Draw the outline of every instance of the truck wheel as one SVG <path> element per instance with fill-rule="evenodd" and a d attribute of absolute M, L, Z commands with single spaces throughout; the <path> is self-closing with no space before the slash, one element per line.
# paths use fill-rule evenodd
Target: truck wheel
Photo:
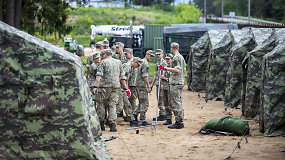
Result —
<path fill-rule="evenodd" d="M 142 52 L 139 51 L 135 51 L 133 55 L 135 56 L 133 57 L 138 57 L 143 59 L 144 58 L 144 54 L 143 56 Z"/>

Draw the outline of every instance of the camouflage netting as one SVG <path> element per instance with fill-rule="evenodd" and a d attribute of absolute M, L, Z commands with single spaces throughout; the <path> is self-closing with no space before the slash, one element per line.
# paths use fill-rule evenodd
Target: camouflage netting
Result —
<path fill-rule="evenodd" d="M 251 119 L 258 118 L 260 102 L 260 90 L 262 82 L 261 79 L 261 65 L 262 57 L 266 54 L 273 50 L 279 43 L 280 40 L 284 39 L 285 35 L 285 29 L 275 29 L 269 37 L 261 44 L 248 53 L 243 61 L 242 66 L 243 73 L 242 88 L 242 113 L 247 119 Z"/>
<path fill-rule="evenodd" d="M 206 74 L 208 62 L 209 52 L 211 48 L 216 46 L 220 41 L 229 31 L 227 30 L 213 30 L 206 32 L 200 39 L 191 46 L 190 52 L 191 60 L 189 57 L 188 68 L 188 80 L 187 78 L 188 84 L 188 89 L 192 91 L 199 92 L 205 92 L 206 90 Z"/>
<path fill-rule="evenodd" d="M 231 48 L 230 52 L 229 63 L 229 68 L 227 74 L 226 82 L 225 99 L 225 106 L 227 106 L 235 108 L 241 108 L 241 101 L 242 79 L 242 62 L 247 53 L 253 49 L 270 35 L 272 29 L 257 29 L 253 28 L 248 31 L 248 33 L 240 40 L 241 41 Z"/>
<path fill-rule="evenodd" d="M 262 79 L 261 100 L 260 125 L 260 131 L 263 132 L 265 136 L 274 136 L 285 135 L 285 42 L 284 40 L 270 52 L 263 57 L 262 68 Z"/>
<path fill-rule="evenodd" d="M 0 159 L 111 159 L 111 158 L 101 138 L 101 132 L 98 118 L 89 93 L 80 58 L 72 54 L 23 32 L 11 27 L 0 21 L 0 64 L 1 68 L 0 87 L 0 115 L 1 119 L 0 128 Z"/>

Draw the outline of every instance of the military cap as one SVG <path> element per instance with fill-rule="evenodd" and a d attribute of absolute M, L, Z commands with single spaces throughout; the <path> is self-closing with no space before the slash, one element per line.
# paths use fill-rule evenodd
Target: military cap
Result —
<path fill-rule="evenodd" d="M 140 65 L 142 65 L 143 61 L 141 58 L 137 57 L 133 57 L 132 61 L 138 63 Z"/>
<path fill-rule="evenodd" d="M 171 60 L 173 57 L 173 55 L 169 53 L 168 53 L 165 58 L 168 59 L 170 58 Z"/>
<path fill-rule="evenodd" d="M 124 44 L 120 42 L 116 42 L 116 47 L 124 47 Z"/>
<path fill-rule="evenodd" d="M 145 53 L 152 56 L 155 56 L 154 52 L 152 51 L 154 50 L 149 50 Z"/>
<path fill-rule="evenodd" d="M 179 44 L 175 42 L 173 42 L 172 44 L 171 42 L 171 47 L 177 49 L 179 49 Z"/>
<path fill-rule="evenodd" d="M 93 58 L 97 58 L 96 59 L 100 57 L 101 52 L 99 51 L 95 51 L 93 55 Z"/>
<path fill-rule="evenodd" d="M 95 46 L 97 47 L 101 47 L 102 45 L 102 41 L 98 41 L 98 43 L 97 41 Z"/>
<path fill-rule="evenodd" d="M 123 50 L 127 53 L 133 53 L 133 49 L 131 48 L 126 48 Z"/>
<path fill-rule="evenodd" d="M 109 42 L 106 37 L 102 42 L 102 45 L 105 46 L 109 46 Z"/>
<path fill-rule="evenodd" d="M 100 52 L 103 54 L 107 53 L 105 54 L 109 55 L 112 55 L 113 54 L 111 49 L 104 49 Z"/>
<path fill-rule="evenodd" d="M 155 52 L 155 54 L 159 54 L 163 53 L 163 50 L 161 49 L 157 49 Z"/>

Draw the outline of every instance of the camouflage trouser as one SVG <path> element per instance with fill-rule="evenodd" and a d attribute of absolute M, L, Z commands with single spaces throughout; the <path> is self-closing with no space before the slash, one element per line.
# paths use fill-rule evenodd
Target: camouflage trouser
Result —
<path fill-rule="evenodd" d="M 183 85 L 170 85 L 169 96 L 170 94 L 170 103 L 171 109 L 172 109 L 174 113 L 175 119 L 178 122 L 182 122 L 184 118 L 184 110 L 182 104 L 182 93 Z"/>
<path fill-rule="evenodd" d="M 172 110 L 170 104 L 170 100 L 169 99 L 170 95 L 169 90 L 164 90 L 163 93 L 163 100 L 166 114 L 164 115 L 168 118 L 166 119 L 171 119 L 172 115 Z"/>
<path fill-rule="evenodd" d="M 137 87 L 137 94 L 139 102 L 139 104 L 133 112 L 134 112 L 134 114 L 138 115 L 140 112 L 140 120 L 145 120 L 146 118 L 146 113 L 148 109 L 149 104 L 148 97 L 148 92 L 146 87 Z"/>
<path fill-rule="evenodd" d="M 159 112 L 159 116 L 165 116 L 166 114 L 166 112 L 164 102 L 163 95 L 164 97 L 164 91 L 161 86 L 159 93 L 159 100 L 158 104 Z M 157 95 L 156 93 L 157 97 L 158 97 L 158 87 L 159 89 L 158 84 L 156 87 L 156 91 Z"/>
<path fill-rule="evenodd" d="M 124 109 L 125 114 L 126 112 L 126 116 L 128 119 L 133 121 L 134 119 L 132 107 L 127 96 L 126 92 L 124 91 L 119 91 L 119 99 L 117 107 L 117 114 L 118 114 Z"/>
<path fill-rule="evenodd" d="M 104 121 L 107 113 L 108 111 L 108 118 L 107 118 L 110 123 L 115 123 L 117 118 L 116 107 L 119 97 L 119 93 L 120 89 L 110 88 L 98 88 L 96 91 L 96 99 L 97 109 L 96 109 L 100 122 Z"/>
<path fill-rule="evenodd" d="M 129 101 L 132 107 L 133 114 L 135 114 L 134 111 L 136 109 L 136 105 L 137 91 L 137 87 L 135 86 L 129 86 L 129 88 L 131 91 L 131 95 L 129 99 Z"/>

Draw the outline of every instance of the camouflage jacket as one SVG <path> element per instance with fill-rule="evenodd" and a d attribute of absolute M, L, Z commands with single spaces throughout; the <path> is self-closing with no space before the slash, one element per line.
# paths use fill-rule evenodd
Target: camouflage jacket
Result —
<path fill-rule="evenodd" d="M 128 60 L 123 53 L 122 57 L 119 53 L 115 53 L 115 55 L 114 53 L 112 57 L 121 61 L 122 65 L 123 64 L 128 62 Z"/>
<path fill-rule="evenodd" d="M 172 68 L 176 68 L 179 69 L 179 73 L 176 73 L 170 72 L 169 84 L 179 85 L 184 84 L 184 80 L 186 68 L 186 64 L 184 59 L 182 55 L 178 52 L 176 52 L 172 60 Z"/>
<path fill-rule="evenodd" d="M 144 61 L 142 65 L 138 67 L 137 80 L 137 86 L 142 87 L 146 87 L 146 84 L 143 79 L 144 77 L 148 77 L 149 67 L 149 65 L 146 59 L 146 58 L 143 59 Z"/>
<path fill-rule="evenodd" d="M 90 65 L 92 65 L 90 64 L 95 63 L 93 59 L 94 52 L 92 52 L 88 57 L 86 63 L 87 68 L 89 64 Z M 96 49 L 95 51 L 101 51 L 97 49 Z"/>
<path fill-rule="evenodd" d="M 93 63 L 90 65 L 88 65 L 89 72 L 88 83 L 89 87 L 95 86 L 95 82 L 96 78 L 97 69 L 100 63 Z"/>
<path fill-rule="evenodd" d="M 168 79 L 169 80 L 162 80 L 166 82 L 163 84 L 163 90 L 169 90 L 169 83 L 170 71 L 164 71 L 163 73 L 164 77 Z M 169 65 L 167 65 L 167 67 L 172 67 Z"/>
<path fill-rule="evenodd" d="M 115 59 L 111 57 L 110 57 L 101 61 L 100 65 L 98 66 L 97 73 L 96 75 L 102 77 L 99 84 L 99 87 L 107 87 L 116 88 L 120 88 L 120 77 L 124 77 L 125 80 L 125 78 L 123 69 L 122 64 L 120 61 Z"/>
<path fill-rule="evenodd" d="M 134 68 L 130 66 L 130 71 L 128 75 L 129 77 L 128 82 L 128 86 L 133 86 L 131 87 L 137 86 L 137 81 L 138 77 L 137 76 L 138 72 L 138 68 Z M 129 61 L 129 64 L 132 60 L 131 58 Z"/>
<path fill-rule="evenodd" d="M 163 59 L 162 58 L 162 63 L 160 64 L 160 62 L 159 60 L 156 64 L 155 71 L 156 80 L 155 85 L 158 85 L 160 70 L 159 69 L 159 65 L 165 65 L 163 66 L 167 66 L 167 64 L 165 60 Z M 168 83 L 168 82 L 164 80 L 161 80 L 161 85 L 169 84 Z M 163 75 L 163 72 L 166 72 L 164 71 L 162 71 L 161 75 Z"/>

